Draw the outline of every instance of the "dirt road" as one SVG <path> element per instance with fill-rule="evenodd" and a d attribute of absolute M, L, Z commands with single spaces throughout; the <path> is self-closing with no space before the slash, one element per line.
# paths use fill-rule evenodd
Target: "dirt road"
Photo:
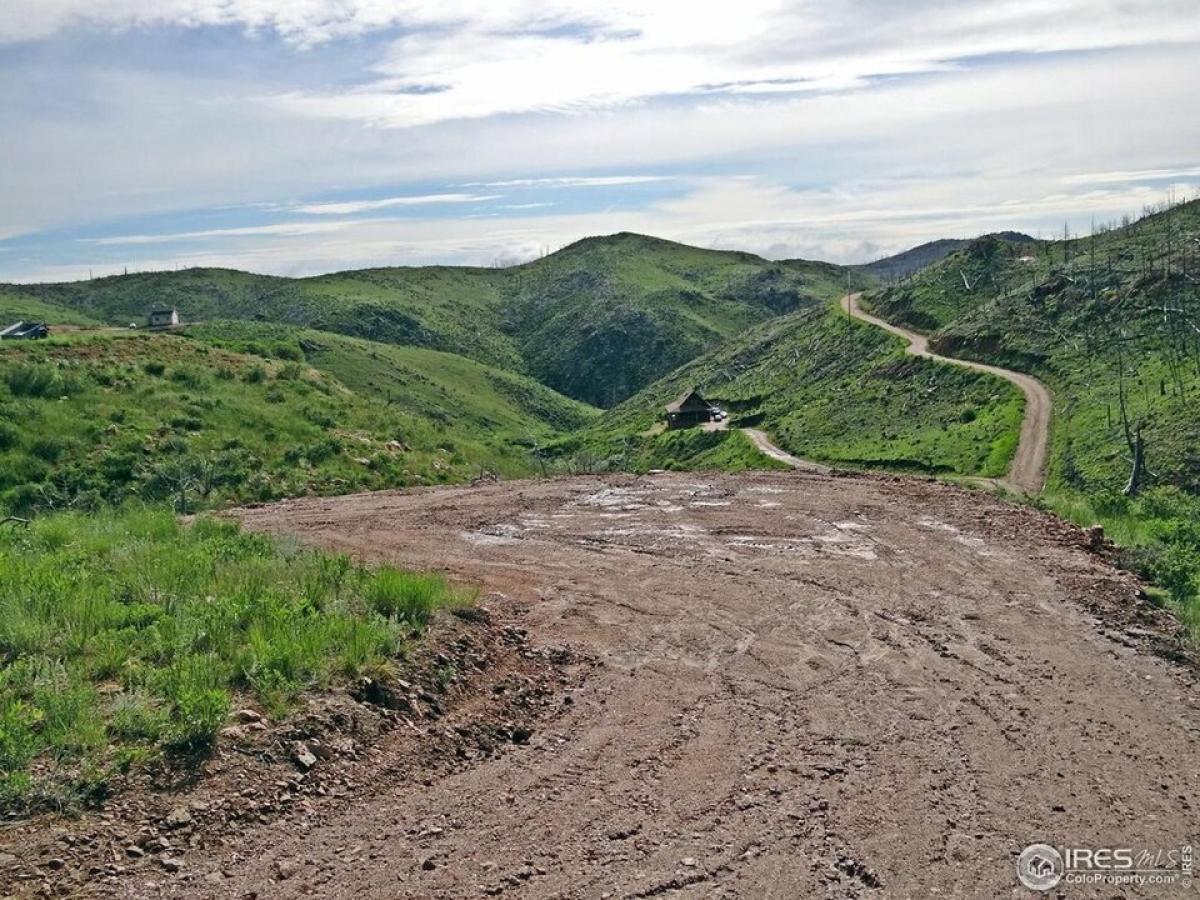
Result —
<path fill-rule="evenodd" d="M 929 350 L 927 336 L 895 325 L 865 312 L 858 304 L 859 294 L 849 294 L 842 301 L 849 314 L 905 339 L 909 342 L 908 353 L 991 374 L 1009 381 L 1020 389 L 1026 398 L 1025 412 L 1018 445 L 1007 478 L 999 480 L 1001 484 L 1018 493 L 1037 494 L 1044 488 L 1049 427 L 1052 411 L 1052 401 L 1049 391 L 1041 382 L 1029 375 L 986 364 L 935 354 Z"/>
<path fill-rule="evenodd" d="M 1073 527 L 950 485 L 874 476 L 836 477 L 792 472 L 593 477 L 291 501 L 239 513 L 247 525 L 379 560 L 444 570 L 498 592 L 488 603 L 520 616 L 532 646 L 569 646 L 597 662 L 526 744 L 418 782 L 386 783 L 334 816 L 302 811 L 252 828 L 233 846 L 186 857 L 188 876 L 147 889 L 131 882 L 126 896 L 394 898 L 604 898 L 1009 897 L 1016 887 L 1014 858 L 1027 843 L 1175 848 L 1200 834 L 1200 699 L 1192 670 L 1154 654 L 1171 622 L 1138 598 L 1135 583 L 1085 552 Z M 1120 896 L 1162 896 L 1162 890 L 1134 888 Z"/>
<path fill-rule="evenodd" d="M 764 432 L 758 429 L 750 428 L 742 428 L 742 432 L 748 437 L 759 451 L 765 455 L 784 463 L 796 469 L 817 473 L 827 473 L 831 471 L 828 467 L 795 456 L 776 446 Z"/>

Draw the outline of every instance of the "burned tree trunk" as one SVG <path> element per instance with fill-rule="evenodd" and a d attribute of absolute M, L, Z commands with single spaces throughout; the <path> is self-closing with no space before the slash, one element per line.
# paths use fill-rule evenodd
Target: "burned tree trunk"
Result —
<path fill-rule="evenodd" d="M 1136 497 L 1140 491 L 1145 479 L 1146 472 L 1145 461 L 1145 447 L 1142 433 L 1143 423 L 1138 422 L 1131 436 L 1127 430 L 1127 440 L 1130 446 L 1131 454 L 1131 469 L 1128 481 L 1123 491 L 1126 496 Z"/>

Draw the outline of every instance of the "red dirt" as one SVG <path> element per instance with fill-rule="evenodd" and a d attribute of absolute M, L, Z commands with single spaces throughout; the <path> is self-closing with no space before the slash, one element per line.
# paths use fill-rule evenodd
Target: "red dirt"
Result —
<path fill-rule="evenodd" d="M 144 867 L 88 888 L 88 893 L 136 897 L 379 898 L 548 897 L 1018 897 L 1014 858 L 1029 843 L 1176 849 L 1200 832 L 1200 699 L 1193 664 L 1179 651 L 1173 619 L 1140 599 L 1137 581 L 1086 551 L 1080 531 L 1039 513 L 950 485 L 881 476 L 837 477 L 793 472 L 586 477 L 291 501 L 238 513 L 248 525 L 372 559 L 441 569 L 486 587 L 496 616 L 527 628 L 530 647 L 568 647 L 590 663 L 553 689 L 527 743 L 446 765 L 444 750 L 429 742 L 425 775 L 412 752 L 410 777 L 396 778 L 383 767 L 337 805 L 316 798 L 245 824 L 235 835 L 182 853 L 178 873 Z M 1161 896 L 1170 890 L 1122 888 L 1121 896 Z M 1093 896 L 1087 888 L 1064 888 L 1066 896 Z M 393 754 L 386 733 L 378 753 Z"/>

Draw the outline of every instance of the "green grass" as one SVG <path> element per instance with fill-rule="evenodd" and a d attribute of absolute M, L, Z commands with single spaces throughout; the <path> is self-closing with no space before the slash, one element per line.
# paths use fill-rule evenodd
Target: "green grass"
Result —
<path fill-rule="evenodd" d="M 756 425 L 768 431 L 779 446 L 800 457 L 852 466 L 963 475 L 999 475 L 1005 473 L 1014 451 L 1023 410 L 1020 392 L 1000 379 L 905 355 L 902 341 L 861 322 L 851 321 L 829 307 L 801 311 L 760 325 L 716 351 L 701 356 L 602 416 L 598 422 L 555 447 L 568 455 L 588 450 L 620 465 L 625 444 L 652 447 L 664 439 L 640 436 L 663 418 L 663 406 L 685 389 L 697 385 L 708 399 L 731 411 L 732 425 Z M 659 465 L 671 450 L 668 443 L 657 451 Z M 686 455 L 677 464 L 688 465 Z"/>
<path fill-rule="evenodd" d="M 192 526 L 181 525 L 169 511 L 129 508 L 102 516 L 67 513 L 41 517 L 28 528 L 0 528 L 0 811 L 71 806 L 100 798 L 123 767 L 165 754 L 193 753 L 210 747 L 235 703 L 256 702 L 278 717 L 286 714 L 305 690 L 328 688 L 359 673 L 384 666 L 422 631 L 437 608 L 470 601 L 440 576 L 356 567 L 345 557 L 309 552 L 264 536 L 242 533 L 235 524 L 202 517 Z"/>
<path fill-rule="evenodd" d="M 209 325 L 190 339 L 173 335 L 97 334 L 0 346 L 0 508 L 19 513 L 75 506 L 92 508 L 132 497 L 173 502 L 180 511 L 225 503 L 468 480 L 485 469 L 506 477 L 534 472 L 534 448 L 593 418 L 596 412 L 526 378 L 437 351 L 392 347 L 316 332 L 238 323 L 228 329 Z"/>
<path fill-rule="evenodd" d="M 1115 542 L 1128 549 L 1127 563 L 1168 589 L 1174 605 L 1195 633 L 1200 597 L 1200 534 L 1194 526 L 1200 514 L 1200 201 L 1193 201 L 1116 228 L 1100 229 L 1094 238 L 1012 245 L 984 238 L 900 283 L 869 293 L 863 303 L 886 318 L 933 331 L 930 344 L 941 353 L 999 364 L 1032 373 L 1048 384 L 1055 398 L 1046 502 L 1062 515 L 1084 525 L 1103 524 Z M 1122 392 L 1129 421 L 1143 423 L 1150 485 L 1145 497 L 1125 498 L 1120 494 L 1131 469 L 1121 413 Z"/>
<path fill-rule="evenodd" d="M 56 322 L 78 317 L 119 325 L 143 321 L 149 307 L 162 303 L 176 305 L 185 321 L 235 319 L 308 327 L 394 345 L 416 346 L 457 354 L 497 368 L 529 375 L 555 390 L 595 406 L 611 406 L 698 354 L 772 316 L 826 300 L 842 288 L 846 270 L 828 264 L 799 261 L 771 262 L 750 254 L 707 250 L 631 234 L 583 240 L 535 262 L 504 269 L 436 267 L 370 269 L 297 280 L 218 269 L 144 273 L 57 285 L 0 286 L 0 307 Z"/>

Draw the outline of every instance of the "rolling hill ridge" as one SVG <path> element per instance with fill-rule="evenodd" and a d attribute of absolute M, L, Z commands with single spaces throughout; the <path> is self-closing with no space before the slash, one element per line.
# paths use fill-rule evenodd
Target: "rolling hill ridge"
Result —
<path fill-rule="evenodd" d="M 0 310 L 19 311 L 25 303 L 46 319 L 56 309 L 64 310 L 61 321 L 96 321 L 116 325 L 140 322 L 155 303 L 177 306 L 185 320 L 240 319 L 310 327 L 390 344 L 418 346 L 460 354 L 478 362 L 526 374 L 559 392 L 596 406 L 612 406 L 670 370 L 750 326 L 771 317 L 832 299 L 846 279 L 842 267 L 803 261 L 771 262 L 747 253 L 706 250 L 639 235 L 625 233 L 580 241 L 535 262 L 504 269 L 445 267 L 369 269 L 295 280 L 213 268 L 147 273 L 61 284 L 0 286 Z"/>

